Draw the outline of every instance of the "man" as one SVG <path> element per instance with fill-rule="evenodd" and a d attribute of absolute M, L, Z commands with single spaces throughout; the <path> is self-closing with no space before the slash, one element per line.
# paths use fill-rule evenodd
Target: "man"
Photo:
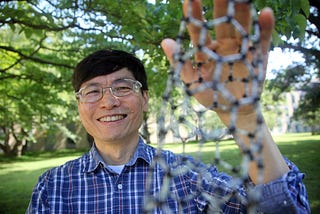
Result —
<path fill-rule="evenodd" d="M 27 213 L 141 213 L 145 212 L 158 213 L 214 213 L 218 207 L 224 213 L 247 213 L 246 190 L 239 187 L 239 193 L 232 189 L 232 178 L 217 171 L 215 167 L 208 168 L 203 164 L 191 158 L 185 158 L 166 151 L 157 154 L 155 149 L 145 144 L 139 134 L 144 112 L 148 111 L 148 89 L 144 67 L 139 60 L 132 55 L 122 51 L 112 50 L 100 50 L 83 59 L 77 66 L 73 75 L 73 84 L 78 102 L 78 108 L 81 121 L 86 130 L 94 139 L 94 145 L 88 153 L 77 159 L 50 170 L 42 175 L 34 189 Z M 259 203 L 256 211 L 270 213 L 306 213 L 310 212 L 306 191 L 302 181 L 303 176 L 294 164 L 283 158 L 262 119 L 263 168 L 263 185 L 257 185 L 262 194 L 258 199 Z M 238 36 L 229 25 L 223 25 L 215 28 L 217 41 L 212 41 L 208 34 L 205 45 L 222 55 L 238 52 Z M 267 61 L 267 56 L 274 19 L 271 9 L 265 9 L 260 13 L 261 39 L 265 66 Z M 237 127 L 250 133 L 254 132 L 257 119 L 256 111 L 250 105 L 239 108 Z M 236 3 L 238 21 L 249 31 L 250 9 L 246 3 Z M 191 62 L 187 61 L 181 74 L 182 80 L 188 84 L 199 77 Z M 174 64 L 172 54 L 177 45 L 172 39 L 165 39 L 161 45 L 170 62 Z M 193 95 L 202 104 L 208 107 L 213 103 L 212 91 L 208 90 Z M 226 1 L 214 0 L 216 18 L 226 14 Z M 206 82 L 211 80 L 214 62 L 204 64 L 201 71 Z M 248 175 L 254 184 L 258 184 L 258 166 L 251 162 Z M 189 23 L 188 29 L 193 42 L 196 46 L 201 29 Z M 193 0 L 192 16 L 202 20 L 201 2 Z M 228 124 L 230 113 L 216 107 L 215 110 L 223 123 Z M 206 54 L 196 53 L 196 62 L 207 62 Z M 250 144 L 249 136 L 244 135 L 237 136 L 246 145 Z M 170 174 L 171 180 L 166 186 L 162 186 L 166 172 Z M 242 65 L 235 65 L 235 72 L 244 72 Z M 187 15 L 189 1 L 184 2 L 184 14 Z M 160 157 L 165 164 L 154 164 L 154 160 Z M 243 96 L 236 93 L 244 89 L 235 88 L 233 92 L 236 97 Z M 225 102 L 222 96 L 218 102 Z"/>

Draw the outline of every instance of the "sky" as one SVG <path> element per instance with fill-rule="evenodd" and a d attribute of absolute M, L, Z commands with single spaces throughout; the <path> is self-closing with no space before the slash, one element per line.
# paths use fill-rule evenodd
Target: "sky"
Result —
<path fill-rule="evenodd" d="M 304 60 L 305 59 L 301 56 L 303 55 L 296 52 L 285 50 L 284 51 L 280 48 L 274 48 L 274 50 L 272 51 L 270 51 L 269 56 L 266 78 L 269 79 L 273 78 L 275 76 L 272 74 L 272 70 L 277 70 L 284 69 L 293 64 L 293 62 L 303 62 Z"/>

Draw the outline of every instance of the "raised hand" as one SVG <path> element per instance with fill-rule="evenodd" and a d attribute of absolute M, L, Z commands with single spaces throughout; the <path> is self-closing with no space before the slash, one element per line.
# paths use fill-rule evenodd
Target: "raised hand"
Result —
<path fill-rule="evenodd" d="M 253 62 L 251 51 L 245 51 L 245 59 L 240 59 L 234 62 L 231 67 L 228 63 L 221 64 L 207 55 L 205 49 L 209 50 L 223 57 L 238 54 L 240 50 L 250 48 L 248 43 L 245 47 L 241 46 L 244 32 L 250 32 L 251 28 L 251 15 L 249 3 L 235 3 L 235 18 L 242 27 L 243 33 L 239 32 L 232 24 L 228 23 L 219 24 L 215 26 L 215 39 L 212 39 L 208 31 L 203 44 L 203 47 L 196 52 L 194 56 L 194 60 L 197 64 L 201 64 L 201 67 L 197 68 L 193 66 L 194 64 L 189 60 L 185 62 L 181 74 L 181 80 L 190 86 L 188 87 L 192 90 L 198 87 L 202 83 L 198 81 L 199 79 L 199 73 L 198 69 L 200 69 L 201 75 L 203 82 L 211 82 L 211 88 L 202 91 L 194 94 L 194 97 L 203 105 L 216 111 L 224 123 L 226 124 L 229 119 L 229 112 L 233 102 L 252 95 L 252 85 L 247 78 L 249 70 L 247 65 Z M 261 80 L 264 80 L 265 73 L 272 30 L 274 25 L 274 19 L 272 10 L 267 8 L 260 12 L 259 23 L 261 30 L 261 35 L 260 40 L 263 65 L 263 72 Z M 201 0 L 195 0 L 191 1 L 185 1 L 183 5 L 184 17 L 189 17 L 189 4 L 192 4 L 191 13 L 192 17 L 198 20 L 204 21 Z M 162 47 L 170 62 L 174 65 L 173 54 L 178 45 L 173 39 L 164 39 L 162 43 Z M 228 0 L 214 0 L 214 19 L 223 17 L 227 15 Z M 187 27 L 192 43 L 194 47 L 199 47 L 199 43 L 201 31 L 201 27 L 197 26 L 190 21 Z M 250 105 L 245 105 L 238 108 L 239 116 L 253 114 L 254 108 Z M 211 89 L 217 87 L 213 84 L 223 83 L 229 82 L 222 87 L 228 92 L 224 94 Z M 230 81 L 230 69 L 232 69 L 232 79 L 237 81 Z M 215 67 L 222 65 L 220 71 Z M 220 72 L 219 75 L 215 75 L 215 72 Z M 216 76 L 219 76 L 216 82 L 215 80 Z M 256 68 L 254 72 L 258 72 Z M 259 93 L 262 90 L 258 89 Z"/>

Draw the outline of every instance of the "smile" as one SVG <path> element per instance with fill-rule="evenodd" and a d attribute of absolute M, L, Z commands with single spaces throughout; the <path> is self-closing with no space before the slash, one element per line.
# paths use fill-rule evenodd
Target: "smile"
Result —
<path fill-rule="evenodd" d="M 125 118 L 127 116 L 125 115 L 111 115 L 113 116 L 108 116 L 97 119 L 102 122 L 112 122 L 121 120 Z"/>

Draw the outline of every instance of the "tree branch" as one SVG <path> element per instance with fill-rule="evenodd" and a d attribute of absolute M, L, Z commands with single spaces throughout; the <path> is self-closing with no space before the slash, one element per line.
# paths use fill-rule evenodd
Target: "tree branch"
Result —
<path fill-rule="evenodd" d="M 308 19 L 310 22 L 311 23 L 315 25 L 318 31 L 319 32 L 320 32 L 320 23 L 319 16 L 316 16 L 312 14 L 310 14 Z M 319 34 L 318 32 L 318 38 L 320 38 Z"/>
<path fill-rule="evenodd" d="M 39 24 L 37 25 L 27 21 L 23 21 L 21 20 L 15 19 L 11 17 L 10 20 L 6 21 L 7 20 L 1 20 L 1 23 L 6 24 L 19 24 L 28 27 L 33 28 L 31 29 L 43 30 L 57 32 L 65 30 L 76 26 L 74 21 L 73 23 L 72 21 L 69 25 L 58 27 L 49 27 L 48 25 L 44 24 Z"/>
<path fill-rule="evenodd" d="M 303 46 L 298 46 L 287 43 L 282 44 L 284 45 L 279 45 L 280 48 L 287 48 L 292 49 L 296 51 L 300 51 L 299 52 L 313 55 L 318 59 L 320 59 L 320 52 L 319 50 L 310 48 L 310 49 L 302 47 Z"/>
<path fill-rule="evenodd" d="M 18 54 L 21 58 L 31 60 L 31 61 L 43 64 L 48 64 L 56 66 L 63 67 L 70 69 L 72 69 L 75 67 L 66 64 L 54 62 L 46 60 L 36 57 L 35 57 L 31 55 L 29 56 L 24 54 L 20 51 L 12 47 L 4 46 L 1 45 L 0 48 L 1 49 L 12 52 Z"/>
<path fill-rule="evenodd" d="M 311 6 L 313 6 L 319 9 L 320 9 L 320 1 L 318 0 L 309 0 L 310 7 Z"/>

